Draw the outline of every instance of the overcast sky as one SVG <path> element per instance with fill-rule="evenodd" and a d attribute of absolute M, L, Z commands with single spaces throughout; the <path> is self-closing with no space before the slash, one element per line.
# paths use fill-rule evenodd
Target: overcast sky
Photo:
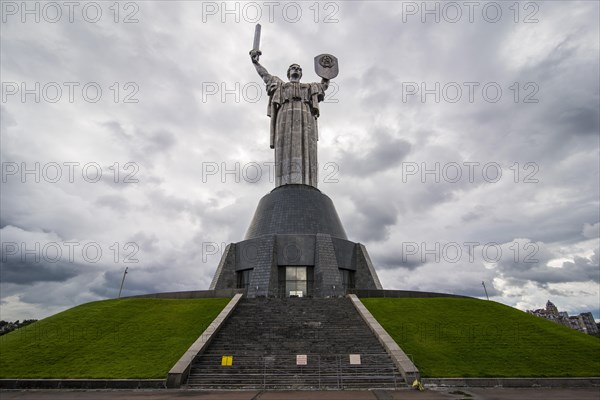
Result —
<path fill-rule="evenodd" d="M 237 3 L 178 1 L 97 2 L 41 3 L 2 1 L 1 46 L 1 150 L 2 172 L 1 215 L 1 318 L 7 320 L 44 317 L 85 302 L 117 297 L 124 269 L 129 268 L 122 295 L 208 289 L 225 244 L 242 240 L 260 198 L 275 186 L 270 173 L 268 98 L 249 57 L 256 22 L 262 23 L 261 62 L 271 74 L 283 77 L 293 61 L 303 66 L 303 82 L 319 81 L 312 58 L 326 52 L 338 57 L 340 73 L 330 88 L 319 119 L 319 188 L 333 200 L 350 240 L 365 243 L 385 289 L 450 292 L 484 298 L 483 280 L 491 299 L 523 310 L 543 307 L 548 299 L 570 314 L 591 311 L 600 318 L 599 267 L 599 5 L 598 1 L 476 2 L 399 2 L 385 1 Z"/>

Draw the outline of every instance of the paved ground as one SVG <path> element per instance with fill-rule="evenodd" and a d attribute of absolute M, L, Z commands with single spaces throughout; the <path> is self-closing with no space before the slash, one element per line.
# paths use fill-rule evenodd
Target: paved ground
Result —
<path fill-rule="evenodd" d="M 67 400 L 81 399 L 86 400 L 103 400 L 107 399 L 130 400 L 148 399 L 153 400 L 181 399 L 194 400 L 326 400 L 435 400 L 439 399 L 454 400 L 589 400 L 600 400 L 600 387 L 594 388 L 572 388 L 568 389 L 544 388 L 529 389 L 497 388 L 456 388 L 432 389 L 421 392 L 409 390 L 386 391 L 382 390 L 366 391 L 328 391 L 264 392 L 253 391 L 241 392 L 210 392 L 182 390 L 88 391 L 65 391 L 61 390 L 45 391 L 0 391 L 0 399 L 5 400 L 50 400 L 54 399 Z"/>

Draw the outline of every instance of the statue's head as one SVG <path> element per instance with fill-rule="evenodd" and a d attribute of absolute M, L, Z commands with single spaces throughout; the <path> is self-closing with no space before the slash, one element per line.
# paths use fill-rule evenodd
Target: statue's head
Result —
<path fill-rule="evenodd" d="M 294 82 L 298 82 L 302 76 L 302 68 L 297 64 L 291 64 L 288 69 L 287 72 L 287 76 L 290 81 Z"/>

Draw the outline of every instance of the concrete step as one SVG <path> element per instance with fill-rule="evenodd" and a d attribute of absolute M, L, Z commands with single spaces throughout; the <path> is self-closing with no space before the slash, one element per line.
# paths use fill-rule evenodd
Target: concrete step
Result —
<path fill-rule="evenodd" d="M 348 298 L 321 299 L 291 298 L 287 299 L 242 299 L 204 353 L 196 357 L 186 385 L 191 388 L 224 389 L 231 388 L 242 389 L 297 389 L 392 388 L 406 385 L 404 381 L 388 355 L 354 308 Z M 361 365 L 350 365 L 350 354 L 361 354 Z M 221 366 L 222 355 L 233 356 L 233 366 Z M 307 354 L 307 365 L 296 365 L 297 354 Z"/>

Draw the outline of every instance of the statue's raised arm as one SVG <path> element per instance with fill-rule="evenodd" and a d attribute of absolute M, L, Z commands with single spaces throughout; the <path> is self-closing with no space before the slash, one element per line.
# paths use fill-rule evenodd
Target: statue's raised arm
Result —
<path fill-rule="evenodd" d="M 267 83 L 271 77 L 271 76 L 268 72 L 259 62 L 259 58 L 262 53 L 261 51 L 256 49 L 252 49 L 250 52 L 250 56 L 253 63 L 258 73 L 265 83 Z"/>
<path fill-rule="evenodd" d="M 261 24 L 257 24 L 255 27 L 255 31 L 253 45 L 253 49 L 249 53 L 253 64 L 254 64 L 257 71 L 265 83 L 268 83 L 271 77 L 267 70 L 259 63 L 259 58 L 262 53 L 259 48 L 260 46 Z"/>

